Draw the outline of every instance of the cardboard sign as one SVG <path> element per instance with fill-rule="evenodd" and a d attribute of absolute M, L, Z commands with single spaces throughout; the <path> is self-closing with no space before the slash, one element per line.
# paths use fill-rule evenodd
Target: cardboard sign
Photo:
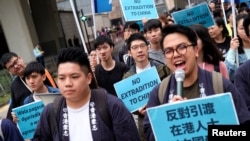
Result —
<path fill-rule="evenodd" d="M 150 92 L 156 85 L 160 84 L 161 80 L 160 79 L 157 71 L 155 67 L 153 67 L 149 69 L 137 74 L 131 76 L 125 79 L 114 84 L 115 89 L 117 93 L 117 95 L 124 103 L 130 112 L 133 112 L 144 106 L 148 101 Z"/>
<path fill-rule="evenodd" d="M 136 21 L 144 19 L 142 18 L 152 19 L 156 19 L 158 18 L 158 14 L 155 5 L 154 0 L 120 0 L 120 6 L 121 4 L 123 14 L 125 18 L 125 21 Z"/>
<path fill-rule="evenodd" d="M 239 123 L 237 115 L 231 95 L 231 93 L 226 93 L 222 94 L 218 94 L 211 96 L 200 98 L 192 99 L 184 101 L 177 102 L 165 104 L 156 107 L 148 108 L 147 113 L 150 121 L 153 132 L 157 141 L 164 141 L 168 140 L 170 141 L 207 140 L 208 125 L 224 125 L 228 124 L 233 125 L 238 125 Z"/>
<path fill-rule="evenodd" d="M 180 24 L 185 26 L 189 26 L 193 24 L 201 24 L 208 28 L 209 27 L 214 25 L 214 21 L 209 8 L 207 4 L 208 3 L 202 3 L 200 4 L 195 6 L 191 8 L 190 8 L 175 12 L 171 14 L 176 24 Z"/>
<path fill-rule="evenodd" d="M 44 107 L 44 105 L 42 101 L 36 101 L 38 102 L 33 102 L 16 108 L 12 109 L 18 119 L 18 123 L 17 124 L 22 135 L 24 139 L 32 139 L 34 135 L 35 131 L 37 127 L 37 125 L 40 119 L 40 116 Z"/>

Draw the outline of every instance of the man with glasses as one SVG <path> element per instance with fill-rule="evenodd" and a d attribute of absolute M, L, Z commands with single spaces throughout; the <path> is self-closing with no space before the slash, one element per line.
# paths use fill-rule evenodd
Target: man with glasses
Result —
<path fill-rule="evenodd" d="M 15 76 L 11 84 L 11 99 L 9 107 L 7 114 L 7 118 L 11 120 L 13 120 L 12 116 L 11 115 L 12 109 L 23 105 L 24 98 L 25 98 L 31 94 L 32 92 L 32 91 L 27 85 L 23 76 L 23 73 L 26 67 L 26 66 L 22 58 L 15 53 L 11 52 L 7 52 L 9 53 L 5 53 L 1 58 L 1 65 L 9 71 L 9 73 L 10 73 Z M 56 84 L 50 74 L 47 71 L 46 76 L 45 84 L 46 84 L 50 86 L 56 87 Z"/>
<path fill-rule="evenodd" d="M 127 42 L 128 38 L 132 35 L 130 34 L 137 33 L 141 30 L 140 29 L 139 25 L 135 22 L 126 22 L 124 26 L 124 37 L 125 43 L 123 47 L 119 49 L 118 53 L 119 57 L 119 61 L 124 63 L 128 65 L 128 66 L 132 66 L 134 64 L 134 60 L 129 56 L 128 51 L 128 49 Z"/>
<path fill-rule="evenodd" d="M 138 33 L 134 33 L 129 37 L 127 42 L 128 50 L 129 55 L 132 57 L 135 62 L 135 64 L 131 66 L 129 71 L 128 72 L 124 74 L 123 79 L 127 78 L 135 74 L 137 74 L 144 71 L 149 69 L 154 66 L 156 67 L 158 74 L 161 80 L 168 76 L 170 73 L 169 69 L 164 65 L 152 59 L 149 59 L 148 52 L 149 48 L 148 47 L 148 43 L 146 39 L 142 34 Z M 142 141 L 144 141 L 143 124 L 142 124 L 145 114 L 146 109 L 146 105 L 133 114 L 138 115 L 138 127 L 141 138 Z"/>
<path fill-rule="evenodd" d="M 195 33 L 188 27 L 180 25 L 173 25 L 163 28 L 163 39 L 161 42 L 162 48 L 164 52 L 165 58 L 167 65 L 172 72 L 176 72 L 176 69 L 183 69 L 185 73 L 185 77 L 183 83 L 183 96 L 176 95 L 176 82 L 174 74 L 171 75 L 169 81 L 167 85 L 165 94 L 163 94 L 163 101 L 161 104 L 160 102 L 158 93 L 160 84 L 151 91 L 149 100 L 147 104 L 147 108 L 157 106 L 166 103 L 179 101 L 191 99 L 201 97 L 207 96 L 215 94 L 213 86 L 212 77 L 212 72 L 207 71 L 202 69 L 198 67 L 197 60 L 198 55 L 197 38 Z M 250 120 L 250 114 L 247 109 L 246 105 L 240 93 L 234 85 L 228 80 L 226 78 L 222 78 L 224 92 L 231 92 L 238 117 L 240 123 L 244 123 Z M 148 116 L 146 114 L 143 122 L 144 126 L 144 133 L 148 140 L 152 141 L 155 140 L 150 123 Z"/>

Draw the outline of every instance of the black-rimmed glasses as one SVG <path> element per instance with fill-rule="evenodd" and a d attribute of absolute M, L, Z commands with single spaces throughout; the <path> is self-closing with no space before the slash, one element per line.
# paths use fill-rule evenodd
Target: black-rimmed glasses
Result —
<path fill-rule="evenodd" d="M 192 44 L 188 44 L 190 45 L 183 43 L 182 43 L 178 45 L 177 44 L 176 49 L 170 48 L 172 47 L 167 47 L 163 49 L 164 54 L 166 57 L 167 58 L 172 58 L 175 50 L 178 54 L 182 55 L 186 54 L 187 50 L 187 47 L 192 46 L 194 45 Z"/>
<path fill-rule="evenodd" d="M 12 64 L 13 65 L 10 65 L 7 69 L 8 71 L 12 71 L 14 68 L 16 64 L 17 66 L 18 62 L 18 57 L 17 57 Z"/>

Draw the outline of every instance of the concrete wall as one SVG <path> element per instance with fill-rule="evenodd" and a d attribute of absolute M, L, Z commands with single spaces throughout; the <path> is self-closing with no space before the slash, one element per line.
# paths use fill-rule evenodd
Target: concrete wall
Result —
<path fill-rule="evenodd" d="M 18 55 L 22 56 L 25 62 L 28 62 L 35 59 L 34 55 L 33 54 L 33 43 L 37 38 L 36 34 L 34 30 L 34 25 L 31 20 L 30 22 L 31 16 L 28 11 L 28 9 L 22 9 L 25 8 L 25 1 L 17 0 L 0 0 L 0 19 L 7 43 L 10 51 L 18 53 Z"/>

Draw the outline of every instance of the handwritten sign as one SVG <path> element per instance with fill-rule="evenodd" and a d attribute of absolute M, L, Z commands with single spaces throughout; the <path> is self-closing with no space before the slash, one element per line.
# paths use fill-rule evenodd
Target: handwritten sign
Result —
<path fill-rule="evenodd" d="M 207 3 L 202 3 L 200 4 L 195 6 L 191 8 L 190 8 L 175 12 L 171 14 L 176 24 L 180 24 L 185 26 L 189 26 L 193 24 L 201 24 L 205 26 L 205 27 L 209 27 L 213 25 L 214 25 L 214 21 L 208 6 Z"/>
<path fill-rule="evenodd" d="M 156 19 L 158 18 L 158 14 L 154 3 L 154 0 L 120 0 L 120 6 L 121 4 L 123 14 L 125 18 L 125 21 L 136 21 L 144 19 L 142 18 L 152 19 Z"/>
<path fill-rule="evenodd" d="M 124 103 L 130 112 L 133 112 L 144 106 L 147 102 L 149 98 L 150 91 L 157 85 L 161 82 L 157 71 L 155 67 L 153 67 L 149 69 L 137 74 L 131 76 L 125 79 L 114 84 L 115 89 L 117 93 L 117 95 Z"/>
<path fill-rule="evenodd" d="M 16 108 L 12 109 L 18 119 L 18 124 L 17 122 L 20 131 L 24 139 L 32 139 L 34 135 L 38 122 L 39 122 L 41 113 L 44 107 L 44 105 L 42 101 L 36 101 L 38 102 L 33 102 Z"/>
<path fill-rule="evenodd" d="M 166 139 L 170 141 L 207 140 L 208 125 L 219 125 L 226 124 L 235 125 L 239 124 L 237 114 L 235 110 L 234 104 L 232 100 L 231 93 L 226 93 L 222 94 L 218 94 L 210 96 L 203 98 L 198 98 L 184 101 L 165 104 L 156 107 L 148 108 L 147 112 L 155 137 L 157 141 L 166 141 Z"/>

